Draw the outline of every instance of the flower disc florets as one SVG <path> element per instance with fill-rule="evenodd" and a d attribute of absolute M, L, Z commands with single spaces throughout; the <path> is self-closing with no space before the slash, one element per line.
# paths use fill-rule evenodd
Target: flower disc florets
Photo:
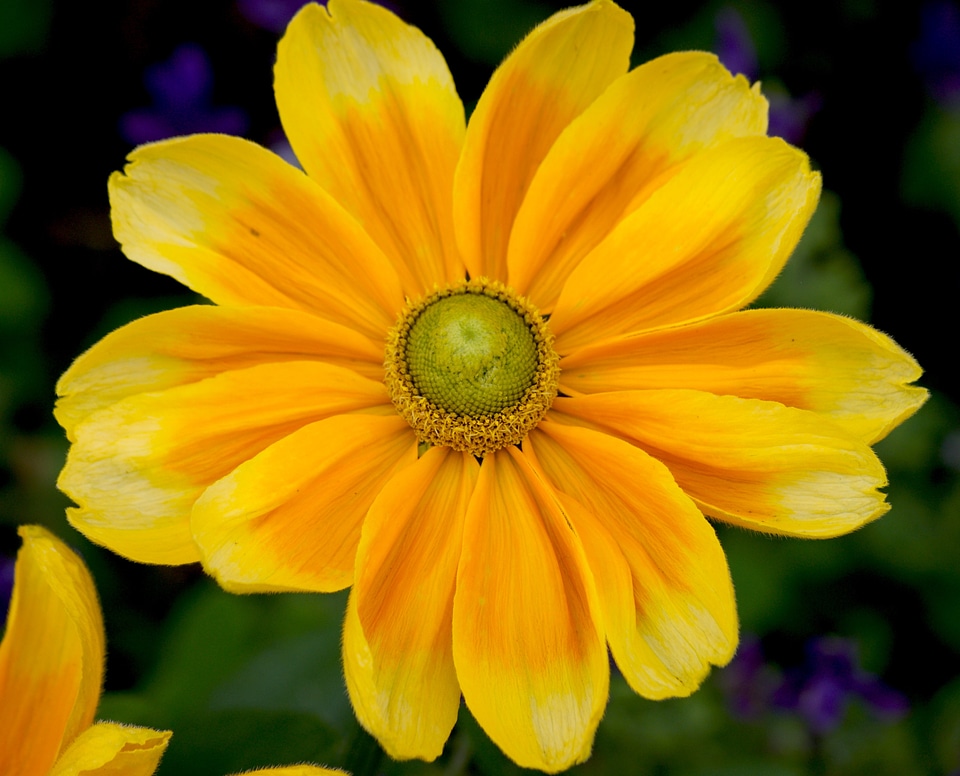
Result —
<path fill-rule="evenodd" d="M 389 334 L 385 360 L 385 381 L 397 411 L 413 427 L 421 441 L 480 456 L 521 441 L 546 413 L 557 394 L 559 372 L 558 360 L 546 322 L 528 301 L 497 282 L 480 279 L 461 282 L 408 305 Z"/>

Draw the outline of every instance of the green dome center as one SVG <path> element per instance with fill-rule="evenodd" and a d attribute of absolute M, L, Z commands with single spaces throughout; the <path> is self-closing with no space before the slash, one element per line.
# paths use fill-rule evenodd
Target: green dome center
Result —
<path fill-rule="evenodd" d="M 495 414 L 517 404 L 535 380 L 538 361 L 538 348 L 533 332 L 520 314 L 502 300 L 479 293 L 460 293 L 440 298 L 422 310 L 410 328 L 406 349 L 406 360 L 410 376 L 419 394 L 448 412 L 473 417 Z"/>

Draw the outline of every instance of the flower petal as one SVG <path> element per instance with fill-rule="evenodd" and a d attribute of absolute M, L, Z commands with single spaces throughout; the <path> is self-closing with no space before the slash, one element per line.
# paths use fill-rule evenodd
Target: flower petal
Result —
<path fill-rule="evenodd" d="M 634 691 L 653 699 L 690 694 L 703 681 L 711 665 L 724 665 L 731 659 L 737 644 L 737 620 L 733 588 L 724 553 L 711 526 L 686 494 L 681 490 L 666 467 L 632 444 L 592 430 L 547 422 L 540 425 L 524 444 L 524 452 L 532 452 L 559 493 L 585 550 L 597 584 L 607 639 L 618 665 Z"/>
<path fill-rule="evenodd" d="M 219 304 L 276 306 L 304 310 L 360 331 L 379 342 L 403 305 L 403 294 L 394 268 L 362 228 L 342 207 L 303 173 L 254 143 L 225 135 L 195 135 L 142 146 L 131 152 L 125 173 L 115 172 L 108 181 L 114 231 L 127 257 L 151 269 L 169 275 Z"/>
<path fill-rule="evenodd" d="M 563 359 L 562 390 L 568 394 L 659 388 L 689 388 L 718 394 L 768 400 L 826 415 L 854 436 L 872 445 L 923 405 L 928 391 L 910 384 L 923 372 L 915 360 L 889 337 L 857 321 L 832 314 L 808 310 L 762 309 L 729 314 L 691 325 L 647 333 L 622 336 L 578 350 Z"/>
<path fill-rule="evenodd" d="M 515 447 L 485 456 L 467 514 L 453 612 L 453 651 L 457 674 L 467 705 L 483 729 L 503 751 L 520 765 L 555 773 L 587 758 L 608 696 L 609 664 L 600 626 L 599 602 L 583 548 L 554 494 Z"/>
<path fill-rule="evenodd" d="M 74 428 L 82 419 L 129 396 L 191 383 L 225 372 L 264 363 L 312 359 L 350 369 L 373 380 L 382 380 L 383 346 L 350 329 L 297 310 L 278 308 L 233 308 L 204 305 L 176 309 L 141 318 L 114 331 L 76 359 L 57 384 L 58 402 L 54 413 L 72 441 Z"/>
<path fill-rule="evenodd" d="M 73 776 L 78 773 L 87 776 L 153 776 L 171 736 L 171 731 L 160 731 L 147 728 L 126 726 L 120 724 L 101 722 L 89 728 L 72 743 L 57 763 L 50 776 Z"/>
<path fill-rule="evenodd" d="M 234 774 L 231 776 L 251 776 L 254 774 L 269 774 L 272 776 L 350 776 L 345 771 L 306 764 L 292 766 L 258 769 L 251 771 L 246 771 L 241 774 Z"/>
<path fill-rule="evenodd" d="M 75 438 L 58 484 L 81 508 L 69 511 L 70 522 L 87 537 L 139 562 L 175 564 L 199 561 L 188 520 L 194 503 L 207 487 L 279 439 L 312 422 L 339 413 L 375 408 L 388 402 L 384 386 L 347 369 L 313 361 L 292 361 L 251 366 L 166 390 L 130 396 L 89 416 L 74 429 Z"/>
<path fill-rule="evenodd" d="M 360 222 L 386 254 L 396 261 L 408 296 L 430 293 L 435 285 L 462 279 L 465 273 L 455 247 L 451 210 L 453 178 L 465 131 L 464 111 L 443 57 L 427 36 L 378 5 L 350 0 L 331 0 L 325 8 L 313 3 L 306 5 L 290 24 L 278 48 L 275 87 L 279 111 L 288 138 L 307 172 Z"/>
<path fill-rule="evenodd" d="M 296 591 L 329 592 L 345 588 L 354 581 L 354 567 L 361 526 L 371 504 L 392 474 L 416 460 L 417 441 L 406 422 L 396 416 L 355 415 L 336 416 L 304 427 L 277 442 L 209 487 L 193 508 L 191 527 L 205 567 L 225 589 L 234 592 Z"/>
<path fill-rule="evenodd" d="M 16 561 L 14 587 L 4 636 L 0 649 L 0 768 L 0 773 L 47 776 L 59 753 L 93 722 L 101 691 L 105 650 L 103 621 L 93 580 L 77 554 L 41 526 L 27 525 L 18 529 L 23 542 Z"/>
<path fill-rule="evenodd" d="M 562 11 L 535 28 L 497 69 L 472 114 L 454 184 L 454 214 L 458 246 L 472 278 L 485 276 L 505 282 L 507 248 L 513 221 L 539 165 L 562 130 L 603 92 L 610 83 L 627 71 L 633 40 L 633 21 L 630 15 L 608 0 L 600 0 Z"/>
<path fill-rule="evenodd" d="M 625 333 L 698 320 L 745 306 L 767 286 L 788 259 L 815 207 L 820 192 L 820 175 L 810 171 L 807 156 L 776 138 L 752 137 L 735 139 L 696 155 L 667 183 L 655 191 L 640 208 L 622 221 L 570 274 L 551 317 L 550 325 L 557 338 L 556 347 L 562 355 L 599 340 Z"/>
<path fill-rule="evenodd" d="M 740 76 L 733 77 L 711 53 L 683 52 L 663 56 L 645 63 L 617 80 L 562 132 L 534 176 L 511 233 L 508 260 L 510 286 L 528 297 L 543 313 L 551 310 L 568 275 L 585 255 L 595 248 L 624 216 L 638 208 L 657 189 L 678 171 L 678 166 L 700 151 L 739 136 L 764 135 L 767 123 L 767 101 Z"/>
<path fill-rule="evenodd" d="M 344 668 L 350 696 L 360 721 L 394 759 L 420 758 L 431 761 L 440 755 L 459 712 L 460 694 L 452 652 L 452 613 L 455 583 L 462 542 L 463 521 L 479 468 L 473 457 L 444 448 L 430 448 L 418 461 L 389 481 L 371 506 L 363 527 L 356 563 L 356 577 L 347 613 L 343 643 Z"/>
<path fill-rule="evenodd" d="M 760 531 L 813 538 L 833 537 L 853 530 L 887 512 L 884 494 L 877 491 L 887 483 L 884 469 L 871 449 L 822 415 L 769 402 L 686 390 L 648 390 L 604 393 L 556 400 L 551 417 L 567 423 L 587 423 L 637 445 L 667 465 L 679 485 L 707 515 Z"/>

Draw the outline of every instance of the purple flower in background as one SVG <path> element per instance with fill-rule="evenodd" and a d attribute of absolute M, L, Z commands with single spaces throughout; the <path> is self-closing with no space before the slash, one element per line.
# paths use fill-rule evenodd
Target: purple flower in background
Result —
<path fill-rule="evenodd" d="M 815 92 L 811 92 L 801 97 L 793 99 L 788 93 L 768 89 L 766 93 L 770 106 L 768 133 L 772 136 L 778 136 L 797 146 L 801 142 L 806 133 L 807 128 L 812 117 L 821 109 L 821 96 Z"/>
<path fill-rule="evenodd" d="M 858 698 L 878 717 L 894 720 L 906 713 L 909 707 L 907 700 L 899 693 L 887 687 L 876 677 L 860 668 L 855 643 L 849 640 L 833 637 L 812 639 L 808 644 L 806 660 L 802 666 L 788 671 L 782 683 L 773 693 L 772 702 L 777 707 L 793 711 L 803 717 L 815 733 L 822 734 L 834 729 L 842 720 L 848 704 L 853 698 Z"/>
<path fill-rule="evenodd" d="M 714 18 L 715 36 L 715 50 L 721 62 L 734 74 L 742 74 L 750 81 L 755 81 L 760 73 L 755 43 L 741 14 L 732 6 L 725 6 L 718 11 Z M 791 98 L 787 91 L 765 88 L 770 104 L 769 135 L 780 136 L 792 144 L 799 145 L 805 136 L 808 124 L 820 107 L 819 95 L 811 93 L 797 99 Z"/>
<path fill-rule="evenodd" d="M 0 628 L 5 623 L 13 587 L 15 563 L 15 559 L 2 557 L 0 560 Z"/>
<path fill-rule="evenodd" d="M 836 637 L 815 638 L 808 642 L 806 659 L 803 664 L 783 672 L 766 660 L 759 639 L 746 635 L 734 660 L 719 675 L 718 680 L 733 714 L 743 719 L 760 720 L 767 711 L 778 710 L 795 714 L 803 719 L 814 735 L 825 735 L 842 723 L 848 704 L 856 698 L 878 717 L 889 720 L 902 716 L 909 708 L 907 701 L 901 694 L 887 687 L 876 677 L 859 667 L 855 642 Z"/>
<path fill-rule="evenodd" d="M 239 107 L 214 107 L 209 104 L 213 81 L 212 70 L 205 51 L 197 44 L 184 44 L 177 48 L 168 60 L 147 68 L 144 79 L 153 100 L 152 107 L 130 111 L 121 117 L 120 130 L 125 139 L 135 145 L 175 136 L 203 132 L 216 132 L 241 136 L 247 128 L 247 115 Z"/>
<path fill-rule="evenodd" d="M 326 0 L 237 0 L 237 6 L 239 11 L 249 22 L 265 29 L 279 34 L 284 32 L 289 22 L 298 10 L 309 2 L 317 2 L 322 5 L 326 5 Z M 388 2 L 377 2 L 377 4 L 396 11 L 396 7 Z"/>
<path fill-rule="evenodd" d="M 756 50 L 752 37 L 741 14 L 734 8 L 727 6 L 718 11 L 714 20 L 716 39 L 715 50 L 722 64 L 734 74 L 742 73 L 750 80 L 755 80 L 758 72 L 758 64 Z"/>
<path fill-rule="evenodd" d="M 298 10 L 310 0 L 238 0 L 238 8 L 241 14 L 249 21 L 258 26 L 276 33 L 282 33 L 291 19 Z"/>
<path fill-rule="evenodd" d="M 778 681 L 776 671 L 765 662 L 760 640 L 755 636 L 743 636 L 734 660 L 719 674 L 718 680 L 728 702 L 731 711 L 735 716 L 745 719 L 757 718 L 769 708 L 770 699 Z"/>
<path fill-rule="evenodd" d="M 920 35 L 912 50 L 914 65 L 933 97 L 941 102 L 955 105 L 960 104 L 960 8 L 948 0 L 936 0 L 924 4 L 921 10 L 920 23 Z"/>

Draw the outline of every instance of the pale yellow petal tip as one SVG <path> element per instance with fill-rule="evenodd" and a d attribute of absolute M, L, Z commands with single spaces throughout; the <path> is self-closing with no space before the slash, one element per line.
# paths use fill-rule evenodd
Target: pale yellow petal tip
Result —
<path fill-rule="evenodd" d="M 67 748 L 58 760 L 50 776 L 71 776 L 80 773 L 92 776 L 123 773 L 133 776 L 149 776 L 155 772 L 170 740 L 173 732 L 110 722 L 97 722 L 79 735 Z"/>
<path fill-rule="evenodd" d="M 930 392 L 924 387 L 911 384 L 915 377 L 901 383 L 898 390 L 900 412 L 890 417 L 887 423 L 878 429 L 874 435 L 865 441 L 872 445 L 882 440 L 891 432 L 918 412 L 930 398 Z"/>
<path fill-rule="evenodd" d="M 111 728 L 119 732 L 125 739 L 122 751 L 157 750 L 161 753 L 165 751 L 173 734 L 172 730 L 163 730 L 127 724 L 102 721 L 97 723 L 92 729 Z"/>
<path fill-rule="evenodd" d="M 559 11 L 539 25 L 538 29 L 550 26 L 571 16 L 594 14 L 602 16 L 611 29 L 618 28 L 621 33 L 627 35 L 632 44 L 635 27 L 635 22 L 632 15 L 611 0 L 592 0 L 592 2 L 579 6 Z"/>
<path fill-rule="evenodd" d="M 590 758 L 597 728 L 603 711 L 601 706 L 600 713 L 579 736 L 565 735 L 561 740 L 548 742 L 544 740 L 536 741 L 537 747 L 523 754 L 510 755 L 523 767 L 535 768 L 546 773 L 558 773 L 585 762 Z"/>
<path fill-rule="evenodd" d="M 18 525 L 17 531 L 26 546 L 27 542 L 48 541 L 60 549 L 67 550 L 66 546 L 54 535 L 49 530 L 42 526 L 33 524 Z"/>
<path fill-rule="evenodd" d="M 923 376 L 924 370 L 914 356 L 900 345 L 890 336 L 866 324 L 851 318 L 852 324 L 863 330 L 879 345 L 900 362 L 888 369 L 898 389 L 900 412 L 891 418 L 887 424 L 879 430 L 873 438 L 866 440 L 872 445 L 886 437 L 891 431 L 907 420 L 923 407 L 930 397 L 930 393 L 926 388 L 913 384 Z"/>

